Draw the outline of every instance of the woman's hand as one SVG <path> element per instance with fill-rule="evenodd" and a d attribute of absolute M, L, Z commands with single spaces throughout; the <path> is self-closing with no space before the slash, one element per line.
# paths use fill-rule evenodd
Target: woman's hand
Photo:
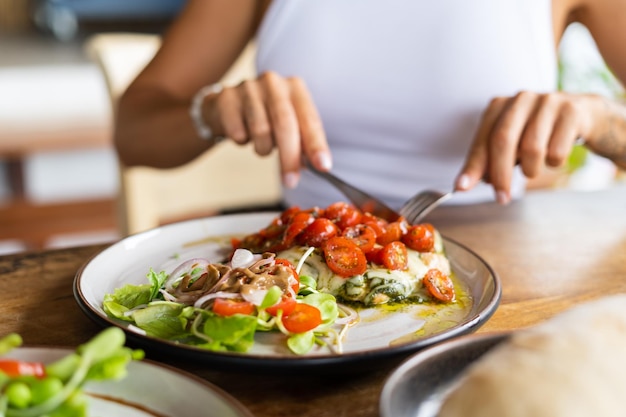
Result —
<path fill-rule="evenodd" d="M 227 137 L 239 144 L 252 143 L 257 154 L 264 156 L 269 154 L 275 147 L 278 151 L 284 185 L 288 187 L 295 187 L 298 181 L 302 155 L 308 158 L 316 168 L 323 170 L 330 170 L 332 162 L 324 130 L 316 107 L 305 84 L 300 78 L 294 77 L 285 78 L 273 72 L 267 72 L 254 79 L 245 81 L 236 86 L 224 88 L 220 93 L 207 97 L 204 106 L 204 115 L 214 134 Z"/>
<path fill-rule="evenodd" d="M 492 100 L 484 113 L 464 166 L 456 180 L 455 189 L 460 191 L 472 189 L 481 179 L 492 184 L 498 203 L 507 204 L 510 200 L 510 188 L 514 167 L 519 164 L 525 176 L 532 178 L 540 174 L 544 165 L 552 167 L 562 166 L 566 161 L 574 144 L 578 138 L 588 139 L 594 136 L 594 121 L 602 120 L 603 99 L 598 96 L 569 94 L 560 92 L 545 94 L 521 92 L 512 97 L 499 97 Z"/>

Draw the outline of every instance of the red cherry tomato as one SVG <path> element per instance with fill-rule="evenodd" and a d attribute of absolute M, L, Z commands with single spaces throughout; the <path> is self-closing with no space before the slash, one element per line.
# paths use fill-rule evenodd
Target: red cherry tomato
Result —
<path fill-rule="evenodd" d="M 387 221 L 370 213 L 367 212 L 363 214 L 361 222 L 373 228 L 375 232 L 377 237 L 383 234 L 388 223 Z"/>
<path fill-rule="evenodd" d="M 446 275 L 438 269 L 429 269 L 423 279 L 423 283 L 428 293 L 438 301 L 449 302 L 454 301 L 455 297 L 455 292 L 453 283 L 450 277 Z"/>
<path fill-rule="evenodd" d="M 273 239 L 281 235 L 285 232 L 285 227 L 284 223 L 279 219 L 281 218 L 277 218 L 272 221 L 272 223 L 260 231 L 259 230 L 259 234 L 264 238 L 269 239 Z"/>
<path fill-rule="evenodd" d="M 402 236 L 402 241 L 410 248 L 419 252 L 429 252 L 434 249 L 435 237 L 435 232 L 432 225 L 425 223 L 410 226 L 406 234 Z"/>
<path fill-rule="evenodd" d="M 382 251 L 383 247 L 379 245 L 375 245 L 373 249 L 370 251 L 366 253 L 366 258 L 368 262 L 374 263 L 379 265 L 383 265 L 382 256 Z"/>
<path fill-rule="evenodd" d="M 282 239 L 282 244 L 286 247 L 291 247 L 293 244 L 297 236 L 308 226 L 313 222 L 315 218 L 311 213 L 300 211 L 293 216 L 291 222 L 287 226 Z"/>
<path fill-rule="evenodd" d="M 288 208 L 282 212 L 279 218 L 281 223 L 284 225 L 286 225 L 290 223 L 294 215 L 301 211 L 300 207 L 296 206 L 291 206 L 293 207 Z"/>
<path fill-rule="evenodd" d="M 326 241 L 322 247 L 327 265 L 334 273 L 343 277 L 350 277 L 355 275 L 362 274 L 366 271 L 367 266 L 367 262 L 364 252 L 352 241 L 345 237 L 336 236 Z"/>
<path fill-rule="evenodd" d="M 311 305 L 303 303 L 297 303 L 293 311 L 287 316 L 282 318 L 282 323 L 287 330 L 292 333 L 303 333 L 313 329 L 320 325 L 322 322 L 321 312 L 315 307 Z"/>
<path fill-rule="evenodd" d="M 298 243 L 304 246 L 320 247 L 323 242 L 339 234 L 340 232 L 339 227 L 329 219 L 325 218 L 317 218 L 300 233 L 296 240 Z"/>
<path fill-rule="evenodd" d="M 212 309 L 214 313 L 223 316 L 231 316 L 236 314 L 251 315 L 254 311 L 255 308 L 253 304 L 247 301 L 242 301 L 229 299 L 217 298 L 214 302 Z"/>
<path fill-rule="evenodd" d="M 302 210 L 309 213 L 315 218 L 324 217 L 324 214 L 325 210 L 319 207 L 316 206 L 305 210 Z"/>
<path fill-rule="evenodd" d="M 266 241 L 266 239 L 259 233 L 256 233 L 245 236 L 242 240 L 240 240 L 237 246 L 233 246 L 234 249 L 240 248 L 244 248 L 249 250 L 254 253 L 260 253 Z"/>
<path fill-rule="evenodd" d="M 279 310 L 282 310 L 283 317 L 287 316 L 295 310 L 297 303 L 295 299 L 289 295 L 283 295 L 278 303 L 265 309 L 270 315 L 275 316 L 277 315 Z"/>
<path fill-rule="evenodd" d="M 400 240 L 403 234 L 403 227 L 401 222 L 391 222 L 385 226 L 384 230 L 382 234 L 378 235 L 377 239 L 377 243 L 384 246 L 389 243 Z"/>
<path fill-rule="evenodd" d="M 300 279 L 298 274 L 294 266 L 291 262 L 286 259 L 278 258 L 276 258 L 274 262 L 278 265 L 281 265 L 289 269 L 291 273 L 293 278 L 292 282 L 291 287 L 295 294 L 297 294 L 299 290 L 299 285 Z"/>
<path fill-rule="evenodd" d="M 338 202 L 332 204 L 325 209 L 324 216 L 334 222 L 342 230 L 347 227 L 355 225 L 361 222 L 362 214 L 356 207 L 344 202 Z"/>
<path fill-rule="evenodd" d="M 353 226 L 348 227 L 343 230 L 342 235 L 343 236 L 353 241 L 366 254 L 371 251 L 376 243 L 376 233 L 372 227 L 368 225 L 364 224 L 358 224 Z"/>
<path fill-rule="evenodd" d="M 11 377 L 26 376 L 34 376 L 38 378 L 42 378 L 46 376 L 45 368 L 43 364 L 38 362 L 28 362 L 16 360 L 6 359 L 0 359 L 0 371 L 4 372 L 7 376 Z"/>
<path fill-rule="evenodd" d="M 396 270 L 403 270 L 407 268 L 408 264 L 408 256 L 407 249 L 404 243 L 398 241 L 394 241 L 387 244 L 383 247 L 381 251 L 381 255 L 382 265 L 389 269 Z"/>

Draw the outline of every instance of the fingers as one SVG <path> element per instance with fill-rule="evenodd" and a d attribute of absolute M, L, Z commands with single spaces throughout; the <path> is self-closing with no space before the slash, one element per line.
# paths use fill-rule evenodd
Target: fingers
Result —
<path fill-rule="evenodd" d="M 276 147 L 278 148 L 279 156 L 284 185 L 291 188 L 296 186 L 299 179 L 299 165 L 301 150 L 298 122 L 290 97 L 290 89 L 285 79 L 278 76 L 274 73 L 265 73 L 261 79 L 265 88 L 266 98 L 266 107 L 272 127 Z"/>
<path fill-rule="evenodd" d="M 300 131 L 304 153 L 306 156 L 317 169 L 327 171 L 332 168 L 332 161 L 331 156 L 322 122 L 320 117 L 307 88 L 301 79 L 295 78 L 290 78 L 289 82 L 291 86 L 292 94 L 292 99 L 300 127 Z"/>
<path fill-rule="evenodd" d="M 270 153 L 274 145 L 270 124 L 263 102 L 263 93 L 256 82 L 248 81 L 244 81 L 240 86 L 240 95 L 242 106 L 241 110 L 246 129 L 246 133 L 244 141 L 238 141 L 238 143 L 245 143 L 249 141 L 253 142 L 256 153 L 260 155 L 266 155 Z"/>
<path fill-rule="evenodd" d="M 273 72 L 267 72 L 256 79 L 243 82 L 238 86 L 224 89 L 213 101 L 211 114 L 214 121 L 214 132 L 229 137 L 238 144 L 252 143 L 257 154 L 268 155 L 275 147 L 278 151 L 284 185 L 288 187 L 296 187 L 298 181 L 302 154 L 304 153 L 318 169 L 329 170 L 331 166 L 331 157 L 319 114 L 303 81 L 298 78 L 285 78 Z"/>
<path fill-rule="evenodd" d="M 540 174 L 545 165 L 556 167 L 562 165 L 566 161 L 575 140 L 581 133 L 580 120 L 581 113 L 575 96 L 562 93 L 539 94 L 527 92 L 522 92 L 513 97 L 493 99 L 486 110 L 463 168 L 454 185 L 457 190 L 469 190 L 482 178 L 493 185 L 498 203 L 507 204 L 510 200 L 510 189 L 515 165 L 519 164 L 525 176 L 534 177 Z"/>
<path fill-rule="evenodd" d="M 480 124 L 463 167 L 455 182 L 455 190 L 466 191 L 474 187 L 482 179 L 488 182 L 489 156 L 489 142 L 490 134 L 503 108 L 506 104 L 506 98 L 494 98 L 483 114 Z"/>
<path fill-rule="evenodd" d="M 565 102 L 561 107 L 555 122 L 548 148 L 546 159 L 546 165 L 553 167 L 559 167 L 566 163 L 573 146 L 581 134 L 580 119 L 578 116 L 580 113 L 576 107 L 570 102 Z"/>

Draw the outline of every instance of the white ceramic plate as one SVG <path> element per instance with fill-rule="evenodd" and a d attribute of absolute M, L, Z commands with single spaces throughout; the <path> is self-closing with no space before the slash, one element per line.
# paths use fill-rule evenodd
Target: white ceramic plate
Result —
<path fill-rule="evenodd" d="M 119 381 L 88 382 L 84 387 L 89 403 L 89 415 L 101 417 L 150 417 L 201 416 L 210 415 L 224 417 L 253 417 L 246 408 L 220 389 L 204 380 L 171 367 L 144 360 L 129 363 L 127 376 Z M 2 357 L 47 363 L 52 362 L 71 353 L 71 349 L 53 348 L 28 347 L 15 349 Z M 187 401 L 190 397 L 194 401 Z"/>
<path fill-rule="evenodd" d="M 495 333 L 493 334 L 477 334 L 467 335 L 435 345 L 419 352 L 407 359 L 391 373 L 384 385 L 379 402 L 381 417 L 436 417 L 447 392 L 453 387 L 458 378 L 468 366 L 498 344 L 507 339 L 508 333 Z"/>
<path fill-rule="evenodd" d="M 284 370 L 296 372 L 306 366 L 319 370 L 330 364 L 335 370 L 338 365 L 360 366 L 364 364 L 382 364 L 382 359 L 403 357 L 433 343 L 474 331 L 492 315 L 499 303 L 501 288 L 498 277 L 488 264 L 472 251 L 453 241 L 444 238 L 444 244 L 454 271 L 467 290 L 467 299 L 464 307 L 449 315 L 449 311 L 424 320 L 424 306 L 414 305 L 401 310 L 369 309 L 360 311 L 361 321 L 348 331 L 341 355 L 322 347 L 304 356 L 296 356 L 290 353 L 279 333 L 264 333 L 257 336 L 254 347 L 247 353 L 213 352 L 142 335 L 129 330 L 126 323 L 107 317 L 102 308 L 102 302 L 105 295 L 128 283 L 139 284 L 147 283 L 146 274 L 150 269 L 170 271 L 185 259 L 203 257 L 215 262 L 223 260 L 226 253 L 218 243 L 206 238 L 253 233 L 268 225 L 278 213 L 251 213 L 207 218 L 172 224 L 125 238 L 96 255 L 78 271 L 74 284 L 74 291 L 77 302 L 87 315 L 102 325 L 115 325 L 126 330 L 128 338 L 143 345 L 144 349 L 195 360 L 223 369 L 245 368 L 264 368 L 271 371 Z"/>

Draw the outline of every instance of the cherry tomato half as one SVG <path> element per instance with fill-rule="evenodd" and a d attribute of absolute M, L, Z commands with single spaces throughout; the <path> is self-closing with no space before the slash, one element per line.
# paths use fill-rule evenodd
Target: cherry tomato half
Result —
<path fill-rule="evenodd" d="M 277 315 L 279 310 L 282 310 L 283 317 L 290 315 L 294 311 L 296 307 L 297 303 L 295 299 L 289 295 L 283 295 L 278 303 L 265 309 L 270 315 L 275 316 Z"/>
<path fill-rule="evenodd" d="M 290 223 L 294 215 L 301 211 L 302 211 L 299 206 L 293 206 L 288 208 L 282 212 L 279 218 L 281 223 L 284 225 L 286 225 Z"/>
<path fill-rule="evenodd" d="M 302 231 L 295 241 L 304 246 L 320 247 L 323 242 L 339 234 L 340 232 L 339 227 L 329 219 L 325 218 L 317 218 Z"/>
<path fill-rule="evenodd" d="M 334 222 L 342 230 L 347 227 L 355 225 L 361 222 L 362 214 L 356 207 L 344 202 L 336 202 L 327 207 L 324 212 L 324 216 Z"/>
<path fill-rule="evenodd" d="M 401 222 L 391 222 L 384 227 L 383 233 L 378 235 L 377 239 L 377 243 L 384 246 L 389 243 L 400 240 L 403 234 L 403 227 Z"/>
<path fill-rule="evenodd" d="M 287 330 L 292 333 L 303 333 L 313 329 L 320 325 L 322 321 L 321 313 L 319 309 L 311 305 L 303 303 L 297 303 L 293 311 L 287 316 L 282 318 L 282 323 Z"/>
<path fill-rule="evenodd" d="M 286 228 L 284 224 L 280 219 L 281 218 L 277 218 L 272 221 L 272 223 L 263 229 L 259 231 L 260 236 L 267 239 L 272 239 L 276 238 L 284 233 L 285 229 Z"/>
<path fill-rule="evenodd" d="M 407 233 L 402 236 L 402 241 L 410 248 L 419 252 L 429 252 L 433 250 L 435 241 L 435 234 L 433 226 L 424 222 L 423 224 L 417 224 L 409 227 Z"/>
<path fill-rule="evenodd" d="M 326 241 L 322 247 L 327 265 L 334 273 L 343 277 L 350 277 L 355 275 L 362 274 L 366 271 L 367 265 L 367 260 L 362 250 L 351 240 L 345 237 L 336 236 Z"/>
<path fill-rule="evenodd" d="M 455 290 L 451 278 L 438 269 L 429 269 L 423 279 L 423 283 L 429 294 L 437 300 L 444 302 L 450 302 L 455 300 Z"/>
<path fill-rule="evenodd" d="M 282 242 L 285 247 L 289 247 L 292 246 L 297 236 L 309 226 L 315 219 L 311 213 L 300 211 L 293 216 L 285 231 L 283 235 Z"/>
<path fill-rule="evenodd" d="M 249 315 L 253 314 L 255 308 L 253 304 L 247 301 L 241 300 L 234 300 L 230 299 L 216 298 L 212 308 L 213 312 L 219 315 L 224 316 L 231 316 L 237 314 Z"/>
<path fill-rule="evenodd" d="M 368 262 L 374 263 L 379 265 L 383 265 L 382 256 L 382 251 L 383 247 L 379 245 L 375 245 L 374 248 L 365 254 Z"/>
<path fill-rule="evenodd" d="M 362 224 L 368 225 L 368 226 L 372 227 L 375 232 L 377 237 L 383 234 L 388 223 L 387 221 L 370 213 L 366 212 L 367 213 L 363 213 L 362 220 L 361 219 Z"/>
<path fill-rule="evenodd" d="M 369 252 L 373 249 L 376 242 L 376 233 L 372 227 L 368 225 L 364 224 L 359 224 L 352 226 L 348 227 L 343 230 L 342 235 L 343 236 L 353 241 L 365 253 Z"/>
<path fill-rule="evenodd" d="M 0 362 L 0 370 L 10 377 L 27 376 L 34 376 L 38 378 L 42 378 L 46 376 L 45 368 L 43 364 L 38 362 L 28 362 L 16 360 L 6 359 L 2 359 Z"/>
<path fill-rule="evenodd" d="M 393 241 L 382 247 L 381 254 L 382 265 L 389 269 L 396 270 L 403 270 L 407 268 L 408 262 L 408 256 L 407 249 L 405 244 L 399 241 Z"/>

